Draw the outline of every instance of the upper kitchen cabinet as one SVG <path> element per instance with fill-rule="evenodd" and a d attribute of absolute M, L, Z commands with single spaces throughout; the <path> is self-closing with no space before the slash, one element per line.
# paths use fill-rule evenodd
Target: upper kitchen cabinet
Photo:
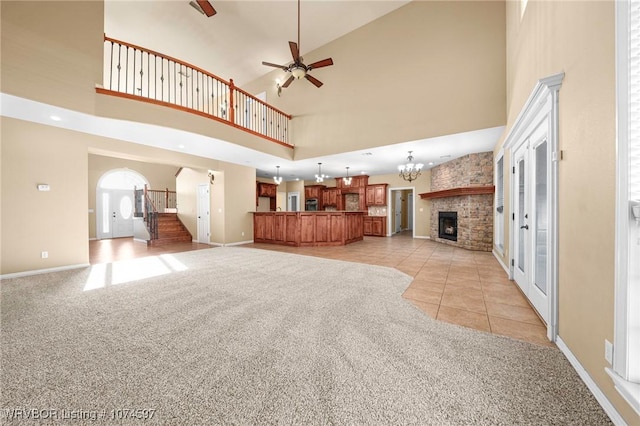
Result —
<path fill-rule="evenodd" d="M 323 193 L 324 188 L 325 190 L 325 185 L 311 185 L 303 187 L 305 188 L 305 199 L 317 199 L 321 201 L 322 201 Z"/>
<path fill-rule="evenodd" d="M 276 197 L 277 189 L 277 185 L 269 183 L 259 182 L 257 182 L 257 189 L 258 197 Z"/>
<path fill-rule="evenodd" d="M 360 175 L 358 176 L 351 176 L 352 180 L 349 186 L 345 184 L 343 178 L 336 178 L 336 187 L 342 190 L 343 193 L 348 192 L 347 190 L 352 189 L 355 193 L 359 189 L 367 187 L 369 177 L 366 175 Z"/>
<path fill-rule="evenodd" d="M 366 206 L 387 206 L 386 192 L 387 194 L 387 184 L 376 184 L 374 185 L 367 185 L 366 188 L 365 199 L 366 197 Z"/>

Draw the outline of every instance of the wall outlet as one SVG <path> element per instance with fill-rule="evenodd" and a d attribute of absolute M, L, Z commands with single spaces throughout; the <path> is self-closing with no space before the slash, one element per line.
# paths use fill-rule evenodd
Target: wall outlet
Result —
<path fill-rule="evenodd" d="M 245 233 L 244 231 L 240 234 L 244 237 Z"/>
<path fill-rule="evenodd" d="M 47 259 L 48 257 L 48 252 L 46 251 L 42 251 L 41 254 L 41 258 L 43 259 Z"/>
<path fill-rule="evenodd" d="M 608 363 L 612 365 L 613 363 L 613 344 L 607 340 L 605 338 L 605 359 Z"/>

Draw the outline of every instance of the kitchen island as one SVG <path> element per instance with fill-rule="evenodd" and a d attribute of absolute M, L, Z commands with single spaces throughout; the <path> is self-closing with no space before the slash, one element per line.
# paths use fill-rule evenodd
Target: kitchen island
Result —
<path fill-rule="evenodd" d="M 366 211 L 307 211 L 303 212 L 254 212 L 254 243 L 260 243 L 279 244 L 299 247 L 310 246 L 339 246 L 363 240 L 363 216 L 368 215 Z"/>

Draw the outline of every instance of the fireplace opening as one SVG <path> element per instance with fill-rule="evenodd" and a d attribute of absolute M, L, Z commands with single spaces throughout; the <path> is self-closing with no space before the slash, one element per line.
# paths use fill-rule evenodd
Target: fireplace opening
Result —
<path fill-rule="evenodd" d="M 438 237 L 443 239 L 447 239 L 453 241 L 457 241 L 457 212 L 439 212 L 439 220 Z"/>

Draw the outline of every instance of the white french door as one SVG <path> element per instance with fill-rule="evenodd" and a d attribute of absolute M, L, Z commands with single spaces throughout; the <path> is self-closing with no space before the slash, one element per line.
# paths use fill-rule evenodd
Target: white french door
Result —
<path fill-rule="evenodd" d="M 550 193 L 548 189 L 550 177 L 548 142 L 548 122 L 545 118 L 527 140 L 515 149 L 513 157 L 513 210 L 514 262 L 513 273 L 514 279 L 544 321 L 548 323 L 550 310 L 548 287 L 550 272 L 548 259 L 549 245 Z"/>
<path fill-rule="evenodd" d="M 132 237 L 134 233 L 133 218 L 134 196 L 133 190 L 105 189 L 100 189 L 97 193 L 97 239 L 128 237 Z"/>

